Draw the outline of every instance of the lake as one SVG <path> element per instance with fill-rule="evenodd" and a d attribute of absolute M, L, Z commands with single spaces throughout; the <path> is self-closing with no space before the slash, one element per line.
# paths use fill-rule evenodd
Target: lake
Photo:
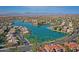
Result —
<path fill-rule="evenodd" d="M 21 20 L 15 20 L 17 21 L 13 21 L 13 25 L 16 26 L 22 26 L 28 28 L 31 32 L 31 33 L 30 37 L 34 37 L 38 38 L 38 41 L 43 42 L 45 41 L 58 39 L 63 37 L 67 35 L 66 33 L 57 32 L 52 30 L 48 29 L 48 26 L 33 26 L 32 23 L 20 21 Z"/>

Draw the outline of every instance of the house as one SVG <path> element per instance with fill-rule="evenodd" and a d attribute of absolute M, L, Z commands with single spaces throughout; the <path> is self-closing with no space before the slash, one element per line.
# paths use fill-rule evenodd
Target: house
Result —
<path fill-rule="evenodd" d="M 38 19 L 32 19 L 32 24 L 36 26 L 38 25 Z"/>
<path fill-rule="evenodd" d="M 1 34 L 5 31 L 3 29 L 0 29 L 0 34 Z"/>
<path fill-rule="evenodd" d="M 47 52 L 61 52 L 65 51 L 65 48 L 62 46 L 58 44 L 45 44 L 44 47 L 40 48 L 40 51 Z"/>
<path fill-rule="evenodd" d="M 71 51 L 76 52 L 78 49 L 78 44 L 74 42 L 69 42 L 71 43 L 65 43 L 65 47 L 66 45 L 70 50 Z"/>
<path fill-rule="evenodd" d="M 29 32 L 27 28 L 25 27 L 21 27 L 20 30 L 22 33 L 23 34 L 28 34 Z"/>
<path fill-rule="evenodd" d="M 54 44 L 50 46 L 51 52 L 64 52 L 65 50 L 65 48 L 59 44 Z"/>

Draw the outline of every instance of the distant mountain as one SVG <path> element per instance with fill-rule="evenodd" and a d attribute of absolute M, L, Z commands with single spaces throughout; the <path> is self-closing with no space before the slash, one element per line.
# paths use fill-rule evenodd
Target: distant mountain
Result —
<path fill-rule="evenodd" d="M 13 12 L 7 12 L 5 13 L 0 13 L 0 16 L 18 16 L 23 15 L 21 13 Z"/>
<path fill-rule="evenodd" d="M 49 15 L 59 15 L 63 13 L 34 13 L 28 12 L 24 13 L 12 12 L 0 12 L 0 16 L 36 16 Z"/>
<path fill-rule="evenodd" d="M 0 16 L 45 16 L 58 15 L 66 15 L 62 13 L 33 13 L 29 12 L 23 13 L 11 12 L 0 12 Z"/>

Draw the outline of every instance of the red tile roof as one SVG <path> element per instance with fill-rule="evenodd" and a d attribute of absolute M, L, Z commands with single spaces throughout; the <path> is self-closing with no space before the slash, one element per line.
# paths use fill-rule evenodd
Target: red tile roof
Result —
<path fill-rule="evenodd" d="M 77 48 L 78 46 L 78 44 L 73 42 L 71 42 L 68 44 L 65 45 L 68 46 L 70 48 Z"/>
<path fill-rule="evenodd" d="M 49 51 L 52 49 L 64 49 L 64 47 L 62 47 L 62 46 L 58 44 L 54 45 L 47 45 L 47 44 L 43 47 Z"/>

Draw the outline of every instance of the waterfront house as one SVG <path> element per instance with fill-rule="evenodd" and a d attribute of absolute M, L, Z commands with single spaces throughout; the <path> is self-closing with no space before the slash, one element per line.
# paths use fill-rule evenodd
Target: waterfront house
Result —
<path fill-rule="evenodd" d="M 75 52 L 79 49 L 76 48 L 78 48 L 78 44 L 74 42 L 69 42 L 71 43 L 67 43 L 64 45 L 68 47 L 70 51 Z"/>
<path fill-rule="evenodd" d="M 64 52 L 65 50 L 66 49 L 62 46 L 58 44 L 45 44 L 44 47 L 40 48 L 40 51 L 47 52 Z"/>

